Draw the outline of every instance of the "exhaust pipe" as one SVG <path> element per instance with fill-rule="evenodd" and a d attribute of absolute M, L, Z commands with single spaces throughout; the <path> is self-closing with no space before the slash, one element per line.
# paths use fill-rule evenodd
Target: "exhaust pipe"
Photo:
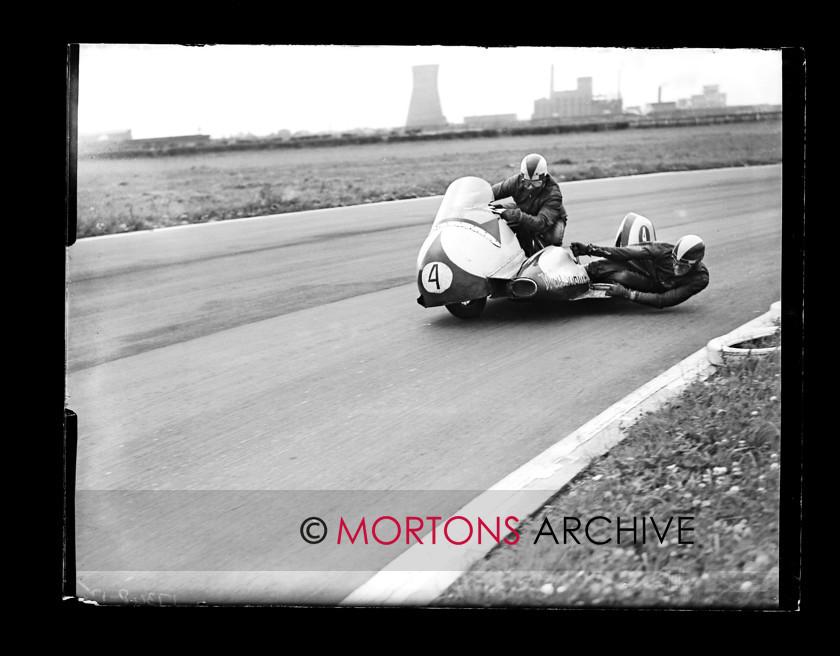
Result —
<path fill-rule="evenodd" d="M 533 280 L 528 278 L 518 278 L 508 283 L 508 290 L 511 295 L 518 298 L 527 298 L 533 296 L 537 293 L 538 289 L 537 283 Z"/>

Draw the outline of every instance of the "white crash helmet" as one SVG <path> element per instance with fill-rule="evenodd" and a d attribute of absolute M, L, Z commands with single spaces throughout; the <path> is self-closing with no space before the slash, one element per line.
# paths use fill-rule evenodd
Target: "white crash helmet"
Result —
<path fill-rule="evenodd" d="M 547 163 L 544 157 L 538 154 L 528 154 L 521 162 L 520 172 L 525 180 L 534 181 L 543 181 L 548 172 Z"/>
<path fill-rule="evenodd" d="M 678 240 L 674 246 L 672 252 L 672 257 L 676 262 L 693 266 L 702 260 L 705 254 L 705 245 L 702 239 L 695 235 L 686 235 Z"/>

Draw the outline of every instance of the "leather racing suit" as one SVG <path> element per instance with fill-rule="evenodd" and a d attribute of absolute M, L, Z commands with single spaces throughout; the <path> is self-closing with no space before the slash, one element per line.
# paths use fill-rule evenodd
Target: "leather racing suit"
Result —
<path fill-rule="evenodd" d="M 592 261 L 585 266 L 592 282 L 618 283 L 633 291 L 630 301 L 660 308 L 678 305 L 707 287 L 709 283 L 709 272 L 703 262 L 698 262 L 684 275 L 676 275 L 673 269 L 672 244 L 661 242 L 647 242 L 624 247 L 606 247 L 589 245 L 587 254 L 606 258 Z"/>
<path fill-rule="evenodd" d="M 522 184 L 522 178 L 518 174 L 492 186 L 495 201 L 510 196 L 522 213 L 518 227 L 515 231 L 526 254 L 530 255 L 548 245 L 562 246 L 567 219 L 567 215 L 559 185 L 553 177 L 546 175 L 545 182 L 540 188 L 529 188 Z"/>

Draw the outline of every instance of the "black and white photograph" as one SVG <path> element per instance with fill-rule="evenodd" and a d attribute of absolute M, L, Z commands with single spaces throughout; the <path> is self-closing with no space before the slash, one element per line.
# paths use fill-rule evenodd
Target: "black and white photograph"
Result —
<path fill-rule="evenodd" d="M 65 258 L 64 499 L 63 603 L 79 606 L 239 606 L 449 609 L 797 610 L 800 602 L 800 478 L 804 204 L 804 51 L 780 46 L 719 47 L 74 43 L 67 46 L 67 220 Z"/>

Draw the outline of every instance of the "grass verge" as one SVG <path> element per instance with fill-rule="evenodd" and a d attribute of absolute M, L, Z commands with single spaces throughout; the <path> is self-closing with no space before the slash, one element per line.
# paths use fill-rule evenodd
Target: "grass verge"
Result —
<path fill-rule="evenodd" d="M 718 368 L 708 379 L 694 382 L 666 407 L 642 417 L 611 452 L 596 460 L 527 521 L 520 524 L 522 540 L 514 545 L 501 544 L 436 600 L 432 606 L 473 606 L 700 608 L 776 608 L 779 602 L 779 542 L 781 394 L 781 349 L 762 357 L 750 357 Z M 564 532 L 564 525 L 574 529 L 574 517 L 583 524 L 595 516 L 610 519 L 593 522 L 589 531 Z M 782 346 L 780 330 L 765 346 Z M 677 534 L 677 517 L 691 518 L 682 525 L 688 530 Z M 631 529 L 635 517 L 637 531 L 616 531 L 619 518 L 622 527 Z"/>

